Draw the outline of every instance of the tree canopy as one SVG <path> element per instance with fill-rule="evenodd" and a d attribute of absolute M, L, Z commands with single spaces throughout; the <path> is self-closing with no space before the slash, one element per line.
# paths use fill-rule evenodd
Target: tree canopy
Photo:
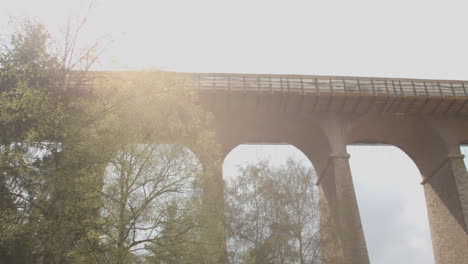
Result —
<path fill-rule="evenodd" d="M 198 103 L 196 91 L 184 87 L 173 73 L 158 71 L 112 72 L 93 72 L 89 70 L 98 57 L 98 42 L 86 48 L 78 48 L 75 43 L 83 26 L 82 22 L 74 29 L 69 24 L 63 41 L 54 41 L 44 26 L 26 19 L 0 49 L 0 263 L 151 263 L 164 264 L 227 263 L 319 263 L 319 244 L 324 236 L 319 234 L 317 194 L 313 186 L 314 172 L 291 158 L 282 168 L 263 162 L 240 168 L 239 177 L 228 184 L 224 199 L 220 155 L 211 124 L 212 117 Z"/>
<path fill-rule="evenodd" d="M 54 47 L 51 37 L 42 25 L 26 20 L 0 51 L 0 245 L 0 263 L 128 263 L 142 260 L 133 250 L 144 242 L 165 243 L 161 238 L 172 239 L 177 235 L 169 231 L 167 219 L 176 220 L 189 231 L 201 223 L 200 217 L 189 220 L 184 211 L 184 204 L 205 198 L 188 186 L 209 183 L 214 174 L 199 168 L 219 166 L 217 148 L 210 126 L 210 116 L 196 104 L 196 95 L 182 87 L 172 74 L 154 71 L 123 73 L 105 76 L 86 71 L 95 60 L 92 46 L 75 59 L 73 49 L 74 32 L 69 32 L 62 48 Z M 220 258 L 219 250 L 211 250 L 213 254 L 205 254 L 204 258 Z M 152 218 L 157 214 L 155 207 L 161 208 L 159 222 Z M 187 153 L 196 153 L 204 163 L 202 164 Z M 151 229 L 152 235 L 142 232 L 136 237 L 137 230 Z M 198 205 L 202 213 L 207 205 Z M 210 246 L 209 237 L 204 236 L 206 244 Z M 64 54 L 56 54 L 53 50 L 62 50 Z"/>
<path fill-rule="evenodd" d="M 320 263 L 319 244 L 321 242 L 318 203 L 318 194 L 313 182 L 316 178 L 313 169 L 289 157 L 285 165 L 275 166 L 265 161 L 249 164 L 239 168 L 239 175 L 230 181 L 226 188 L 226 212 L 228 235 L 228 251 L 231 263 L 243 263 L 247 264 L 268 263 Z"/>

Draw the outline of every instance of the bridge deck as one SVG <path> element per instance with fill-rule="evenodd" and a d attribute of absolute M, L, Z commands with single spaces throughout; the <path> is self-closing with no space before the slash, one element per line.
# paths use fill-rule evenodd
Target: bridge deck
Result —
<path fill-rule="evenodd" d="M 285 111 L 295 106 L 302 111 L 322 112 L 326 111 L 362 113 L 370 112 L 412 114 L 421 115 L 453 115 L 468 116 L 468 81 L 389 78 L 352 77 L 330 76 L 296 75 L 252 74 L 199 73 L 176 73 L 177 78 L 187 87 L 198 90 L 209 97 L 215 97 L 219 104 L 223 102 L 233 101 L 236 96 L 241 95 L 241 102 L 253 101 L 256 109 L 263 103 L 259 98 L 259 94 L 270 94 L 279 100 L 280 107 Z M 128 71 L 124 72 L 92 72 L 85 82 L 92 86 L 96 78 L 102 77 L 121 78 L 138 72 Z"/>
<path fill-rule="evenodd" d="M 311 93 L 319 94 L 322 93 L 364 95 L 407 96 L 463 97 L 468 97 L 468 81 L 456 81 L 413 79 L 381 78 L 353 77 L 323 76 L 299 75 L 278 75 L 256 74 L 226 74 L 214 73 L 210 74 L 188 73 L 183 73 L 178 75 L 184 79 L 186 85 L 197 88 L 201 90 L 222 90 L 272 92 L 288 92 Z"/>
<path fill-rule="evenodd" d="M 249 94 L 255 97 L 262 93 L 279 95 L 281 108 L 287 109 L 296 106 L 302 111 L 321 112 L 341 112 L 364 113 L 370 112 L 412 114 L 421 115 L 455 115 L 468 116 L 468 81 L 429 80 L 421 79 L 378 78 L 354 77 L 295 75 L 240 74 L 230 74 L 214 73 L 210 74 L 188 73 L 179 73 L 178 75 L 186 86 L 211 94 L 214 90 L 218 96 L 222 94 L 232 97 L 236 94 Z M 261 100 L 255 100 L 256 109 Z M 244 96 L 242 100 L 248 100 Z"/>

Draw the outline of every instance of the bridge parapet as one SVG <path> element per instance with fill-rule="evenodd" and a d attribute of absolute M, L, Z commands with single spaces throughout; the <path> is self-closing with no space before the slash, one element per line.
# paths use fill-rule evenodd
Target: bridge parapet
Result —
<path fill-rule="evenodd" d="M 300 104 L 304 110 L 314 112 L 344 112 L 363 113 L 367 112 L 396 113 L 423 115 L 458 115 L 464 116 L 468 115 L 468 81 L 433 80 L 419 79 L 385 78 L 326 76 L 300 75 L 239 74 L 207 73 L 178 73 L 178 76 L 186 86 L 205 92 L 261 94 L 268 93 L 287 98 L 281 101 L 292 101 L 292 104 Z M 302 97 L 298 100 L 294 100 L 294 97 Z"/>
<path fill-rule="evenodd" d="M 364 113 L 371 112 L 408 114 L 413 115 L 439 115 L 468 116 L 468 81 L 390 78 L 299 75 L 257 74 L 205 73 L 175 73 L 179 81 L 186 87 L 198 90 L 211 96 L 242 94 L 258 96 L 260 94 L 271 94 L 281 98 L 281 102 L 291 106 L 299 105 L 302 110 L 308 112 L 341 112 Z M 117 78 L 123 81 L 132 79 L 128 77 L 141 72 L 114 72 L 91 72 L 78 78 L 84 87 L 93 87 L 95 78 Z M 79 77 L 81 72 L 75 72 Z"/>
<path fill-rule="evenodd" d="M 322 93 L 362 95 L 410 96 L 462 97 L 468 97 L 468 81 L 462 81 L 436 80 L 414 79 L 382 78 L 356 77 L 324 76 L 302 75 L 279 75 L 257 74 L 230 74 L 214 73 L 210 74 L 190 73 L 180 73 L 179 76 L 184 79 L 187 86 L 194 87 L 204 90 L 223 90 L 246 91 L 271 92 L 285 92 L 308 93 L 318 94 Z"/>

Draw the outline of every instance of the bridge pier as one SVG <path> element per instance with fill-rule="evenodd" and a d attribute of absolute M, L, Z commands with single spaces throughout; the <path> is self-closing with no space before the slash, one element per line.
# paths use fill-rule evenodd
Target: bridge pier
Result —
<path fill-rule="evenodd" d="M 195 260 L 201 263 L 210 263 L 223 264 L 228 263 L 227 256 L 225 225 L 224 215 L 225 211 L 224 202 L 224 183 L 222 173 L 222 161 L 228 152 L 224 152 L 215 154 L 211 151 L 207 151 L 195 149 L 191 149 L 199 160 L 203 168 L 203 172 L 200 178 L 200 183 L 202 190 L 201 213 L 199 216 L 201 219 L 202 229 L 200 235 L 203 242 L 197 250 L 201 250 L 203 253 L 201 259 Z M 209 152 L 209 156 L 204 154 Z M 208 144 L 206 147 L 210 147 Z"/>
<path fill-rule="evenodd" d="M 422 175 L 422 184 L 424 189 L 434 257 L 436 264 L 452 264 L 465 263 L 468 258 L 468 176 L 459 147 L 461 142 L 466 142 L 466 132 L 463 132 L 463 119 L 446 117 L 438 118 L 401 115 L 368 115 L 353 119 L 348 143 L 361 142 L 382 142 L 396 146 L 405 152 L 415 163 Z"/>
<path fill-rule="evenodd" d="M 468 235 L 466 223 L 467 222 L 466 207 L 466 202 L 468 198 L 468 176 L 463 159 L 463 155 L 459 154 L 450 154 L 445 160 L 440 163 L 440 168 L 434 171 L 432 175 L 428 175 L 423 182 L 429 218 L 434 256 L 436 264 L 452 264 L 465 263 L 468 259 Z"/>
<path fill-rule="evenodd" d="M 424 187 L 429 222 L 431 234 L 435 264 L 448 264 L 467 263 L 468 257 L 468 173 L 460 149 L 460 142 L 465 142 L 462 124 L 458 118 L 432 118 L 424 120 L 434 129 L 434 133 L 428 133 L 429 129 L 426 129 L 426 133 L 415 133 L 412 141 L 405 144 L 411 149 L 410 154 L 422 173 L 423 179 L 421 183 Z M 421 142 L 417 142 L 417 137 L 422 138 Z"/>
<path fill-rule="evenodd" d="M 331 155 L 323 172 L 319 176 L 319 184 L 321 204 L 321 223 L 325 232 L 326 239 L 323 245 L 325 254 L 322 256 L 324 263 L 368 264 L 369 260 L 368 253 L 363 231 L 357 202 L 353 183 L 349 163 L 349 159 L 350 155 L 346 153 Z"/>
<path fill-rule="evenodd" d="M 322 257 L 324 263 L 369 264 L 369 260 L 368 253 L 363 231 L 355 192 L 349 162 L 350 155 L 346 151 L 346 133 L 349 123 L 346 119 L 333 115 L 328 115 L 322 123 L 330 148 L 329 150 L 321 149 L 322 153 L 318 153 L 319 156 L 329 156 L 321 164 L 317 164 L 320 169 L 318 176 L 317 185 L 319 185 L 321 202 L 321 215 L 325 216 L 321 220 L 329 221 L 321 223 L 324 225 L 331 225 L 332 228 L 327 228 L 331 233 L 330 238 L 336 237 L 338 241 L 328 241 L 332 244 L 323 244 L 325 253 Z"/>
<path fill-rule="evenodd" d="M 251 86 L 247 85 L 247 78 L 234 76 L 227 83 L 241 80 L 241 90 L 221 92 L 212 82 L 219 81 L 218 77 L 200 83 L 210 88 L 201 89 L 201 103 L 215 115 L 215 127 L 221 145 L 229 150 L 241 143 L 289 143 L 302 150 L 311 161 L 318 173 L 319 183 L 321 219 L 324 229 L 322 251 L 323 263 L 335 263 L 368 264 L 369 259 L 349 164 L 349 156 L 346 152 L 347 144 L 386 144 L 398 147 L 414 161 L 422 174 L 435 260 L 436 264 L 465 263 L 468 258 L 468 175 L 459 151 L 459 144 L 468 142 L 467 104 L 456 99 L 453 103 L 431 92 L 443 89 L 438 82 L 422 82 L 420 87 L 427 88 L 427 97 L 420 97 L 417 81 L 411 81 L 409 87 L 414 93 L 414 97 L 406 97 L 408 89 L 403 92 L 406 80 L 382 81 L 386 84 L 379 89 L 372 80 L 366 90 L 352 88 L 347 81 L 343 81 L 343 95 L 337 94 L 338 84 L 316 80 L 304 83 L 305 87 L 314 84 L 307 93 L 294 93 L 290 86 L 283 87 L 281 81 L 276 91 L 272 85 L 266 93 L 262 76 L 251 77 Z M 325 83 L 329 83 L 331 93 L 323 95 Z M 359 96 L 347 96 L 350 91 L 359 91 Z M 296 104 L 301 107 L 285 107 L 284 102 L 289 100 L 289 106 Z M 386 90 L 386 97 L 378 96 Z M 300 86 L 297 91 L 307 91 Z M 466 100 L 466 92 L 462 99 Z M 399 87 L 401 94 L 396 92 Z"/>

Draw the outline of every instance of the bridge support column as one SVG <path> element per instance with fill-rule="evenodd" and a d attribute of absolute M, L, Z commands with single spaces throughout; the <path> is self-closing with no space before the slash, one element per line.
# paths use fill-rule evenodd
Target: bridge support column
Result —
<path fill-rule="evenodd" d="M 340 116 L 333 114 L 326 116 L 324 115 L 321 123 L 328 140 L 329 150 L 323 150 L 320 156 L 329 158 L 323 158 L 323 164 L 317 164 L 320 169 L 318 183 L 322 200 L 322 204 L 326 204 L 327 209 L 324 213 L 328 214 L 330 220 L 328 223 L 332 225 L 333 232 L 331 232 L 338 240 L 331 244 L 331 247 L 339 247 L 334 249 L 325 247 L 324 252 L 326 252 L 325 257 L 331 252 L 340 252 L 333 257 L 342 259 L 331 263 L 362 264 L 369 264 L 369 259 L 357 202 L 350 168 L 349 161 L 350 155 L 346 152 L 347 132 L 350 122 L 345 116 Z"/>
<path fill-rule="evenodd" d="M 466 263 L 468 258 L 468 174 L 463 159 L 463 155 L 460 154 L 459 149 L 454 148 L 455 154 L 449 154 L 447 158 L 440 163 L 430 174 L 426 175 L 422 183 L 424 187 L 431 231 L 433 250 L 436 264 L 451 264 Z"/>
<path fill-rule="evenodd" d="M 204 225 L 202 233 L 202 240 L 204 244 L 203 249 L 204 250 L 202 263 L 211 263 L 222 264 L 227 263 L 226 241 L 224 219 L 224 181 L 222 177 L 222 166 L 220 163 L 211 161 L 211 163 L 202 163 L 204 166 L 204 171 L 202 181 L 203 194 L 202 201 L 202 224 Z M 209 164 L 212 166 L 207 166 Z"/>
<path fill-rule="evenodd" d="M 328 238 L 325 245 L 324 254 L 324 261 L 330 263 L 363 264 L 368 264 L 369 260 L 357 202 L 349 164 L 349 154 L 343 151 L 341 154 L 332 154 L 319 177 L 320 193 L 322 201 L 322 221 L 329 221 L 323 223 L 330 226 L 335 230 L 331 230 L 325 226 L 325 230 L 329 230 Z"/>

